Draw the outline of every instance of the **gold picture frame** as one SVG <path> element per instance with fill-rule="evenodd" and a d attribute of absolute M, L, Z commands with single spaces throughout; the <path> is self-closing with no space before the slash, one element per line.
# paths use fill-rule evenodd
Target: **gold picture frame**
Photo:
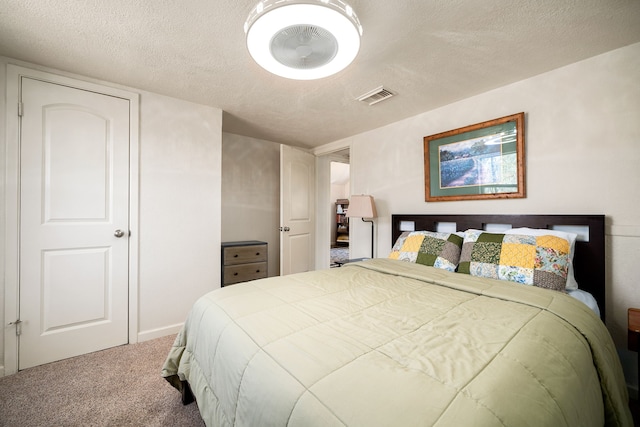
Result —
<path fill-rule="evenodd" d="M 523 198 L 526 196 L 525 187 L 525 157 L 524 112 L 424 137 L 425 202 L 494 199 Z"/>

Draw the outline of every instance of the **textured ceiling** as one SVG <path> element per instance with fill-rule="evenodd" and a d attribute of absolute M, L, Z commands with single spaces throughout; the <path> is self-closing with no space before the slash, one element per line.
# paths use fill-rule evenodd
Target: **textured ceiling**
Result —
<path fill-rule="evenodd" d="M 0 55 L 127 86 L 218 107 L 224 111 L 223 131 L 309 148 L 347 137 L 605 52 L 640 41 L 640 0 L 350 0 L 364 27 L 360 53 L 350 67 L 336 75 L 316 81 L 293 81 L 271 75 L 252 62 L 244 42 L 243 23 L 256 0 L 136 0 L 0 0 Z M 381 85 L 397 93 L 395 97 L 372 106 L 356 101 L 357 97 Z"/>

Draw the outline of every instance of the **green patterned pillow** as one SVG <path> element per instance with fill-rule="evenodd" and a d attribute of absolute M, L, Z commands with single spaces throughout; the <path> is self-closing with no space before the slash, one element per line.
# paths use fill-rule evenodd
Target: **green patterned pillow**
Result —
<path fill-rule="evenodd" d="M 570 242 L 558 236 L 548 235 L 536 236 L 528 235 L 488 233 L 476 230 L 466 230 L 461 255 L 458 272 L 484 277 L 499 279 L 561 291 L 565 290 L 569 265 Z"/>
<path fill-rule="evenodd" d="M 459 262 L 463 238 L 457 234 L 425 231 L 414 231 L 412 232 L 405 232 L 399 237 L 395 243 L 389 258 L 412 262 L 443 269 L 454 272 Z"/>

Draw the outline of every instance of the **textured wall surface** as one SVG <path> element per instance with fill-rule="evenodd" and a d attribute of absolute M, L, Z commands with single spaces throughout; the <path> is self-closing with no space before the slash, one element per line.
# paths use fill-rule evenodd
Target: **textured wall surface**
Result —
<path fill-rule="evenodd" d="M 279 276 L 280 235 L 278 230 L 280 219 L 280 144 L 227 133 L 223 133 L 222 152 L 222 241 L 260 240 L 268 242 L 268 276 Z"/>
<path fill-rule="evenodd" d="M 519 82 L 343 140 L 342 144 L 351 146 L 352 194 L 370 194 L 375 197 L 379 216 L 376 226 L 377 256 L 387 256 L 391 247 L 390 214 L 395 213 L 491 213 L 606 214 L 607 276 L 607 325 L 621 353 L 626 353 L 627 307 L 640 307 L 640 279 L 636 265 L 640 259 L 640 168 L 640 86 L 637 81 L 640 64 L 640 44 L 635 44 Z M 522 199 L 425 203 L 424 192 L 423 137 L 515 113 L 526 112 L 526 175 L 527 197 Z M 365 256 L 370 249 L 369 226 L 355 223 L 352 229 L 352 257 Z M 629 384 L 636 384 L 634 353 L 625 365 Z"/>

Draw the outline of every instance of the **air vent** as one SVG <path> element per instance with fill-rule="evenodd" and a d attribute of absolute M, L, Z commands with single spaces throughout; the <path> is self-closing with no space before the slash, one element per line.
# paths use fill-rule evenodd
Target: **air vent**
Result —
<path fill-rule="evenodd" d="M 371 105 L 375 104 L 391 97 L 396 94 L 382 86 L 381 86 L 357 98 L 357 100 L 367 103 Z"/>

